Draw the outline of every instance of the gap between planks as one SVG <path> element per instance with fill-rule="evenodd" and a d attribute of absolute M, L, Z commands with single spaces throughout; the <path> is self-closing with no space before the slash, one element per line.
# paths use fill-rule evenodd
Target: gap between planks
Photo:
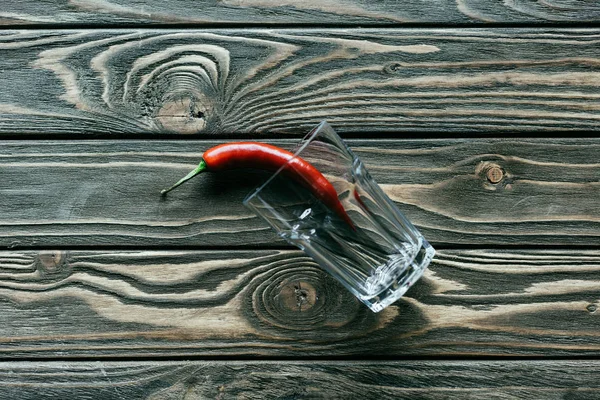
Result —
<path fill-rule="evenodd" d="M 0 138 L 0 142 L 13 141 L 69 141 L 88 142 L 113 140 L 126 141 L 147 141 L 151 142 L 172 141 L 180 141 L 201 143 L 205 142 L 243 140 L 249 140 L 261 142 L 268 142 L 272 140 L 299 140 L 303 138 L 304 134 L 283 135 L 279 134 L 265 134 L 259 137 L 251 133 L 243 133 L 223 132 L 216 136 L 199 136 L 191 137 L 179 134 L 159 133 L 137 133 L 127 134 L 117 133 L 111 134 L 101 133 L 85 135 L 55 133 L 50 136 L 46 134 L 3 134 Z M 460 134 L 439 132 L 439 133 L 423 131 L 409 132 L 400 132 L 370 131 L 367 138 L 363 133 L 351 132 L 339 133 L 340 137 L 359 143 L 363 141 L 379 141 L 377 142 L 412 140 L 434 141 L 438 140 L 491 139 L 516 139 L 529 140 L 534 139 L 538 140 L 549 139 L 576 139 L 598 138 L 598 133 L 585 130 L 563 131 L 558 130 L 553 132 L 525 133 L 517 132 L 498 133 L 466 132 Z"/>
<path fill-rule="evenodd" d="M 209 23 L 132 23 L 128 24 L 108 23 L 69 23 L 0 25 L 0 31 L 29 30 L 117 30 L 132 29 L 193 30 L 228 29 L 232 30 L 259 29 L 270 29 L 287 30 L 302 29 L 307 30 L 340 29 L 430 29 L 440 28 L 447 29 L 503 29 L 555 29 L 600 28 L 600 22 L 554 22 L 541 21 L 537 22 L 473 22 L 469 23 L 435 22 L 371 23 L 362 23 L 358 24 L 348 23 L 271 23 L 251 22 L 237 23 L 233 22 Z"/>
<path fill-rule="evenodd" d="M 57 356 L 21 357 L 8 357 L 0 356 L 0 363 L 11 362 L 36 363 L 64 363 L 111 362 L 117 363 L 140 362 L 183 362 L 187 361 L 194 362 L 235 362 L 242 361 L 249 362 L 253 361 L 264 362 L 330 362 L 334 363 L 353 362 L 410 362 L 414 361 L 433 362 L 454 362 L 459 361 L 474 362 L 494 362 L 529 361 L 533 362 L 544 361 L 550 362 L 555 361 L 600 361 L 600 355 L 548 355 L 522 355 L 500 356 L 473 355 L 437 356 L 376 355 L 346 356 L 339 355 L 307 356 L 302 355 L 296 356 L 243 355 L 217 355 L 213 356 L 192 354 L 188 355 L 163 355 L 130 357 L 132 356 L 112 356 L 99 354 L 95 356 L 85 356 L 79 357 L 73 356 L 61 357 Z"/>

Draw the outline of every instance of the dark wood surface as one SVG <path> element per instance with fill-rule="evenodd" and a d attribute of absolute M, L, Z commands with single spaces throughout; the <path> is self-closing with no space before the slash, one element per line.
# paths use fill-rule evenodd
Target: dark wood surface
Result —
<path fill-rule="evenodd" d="M 325 24 L 337 23 L 349 25 L 423 23 L 435 24 L 462 23 L 480 24 L 513 22 L 522 23 L 596 22 L 600 19 L 600 8 L 595 1 L 556 0 L 548 1 L 535 1 L 519 0 L 509 1 L 487 0 L 441 0 L 433 2 L 426 0 L 397 1 L 391 0 L 376 1 L 360 0 L 305 0 L 301 1 L 283 0 L 204 0 L 200 2 L 189 0 L 174 1 L 146 0 L 133 3 L 123 0 L 100 1 L 96 0 L 52 0 L 41 2 L 33 0 L 26 0 L 4 4 L 0 14 L 0 23 L 7 25 L 31 24 L 35 25 L 54 24 L 70 25 L 75 24 L 97 25 L 162 24 Z"/>
<path fill-rule="evenodd" d="M 0 399 L 181 399 L 228 398 L 585 399 L 598 399 L 600 344 L 600 141 L 597 137 L 600 115 L 600 7 L 596 1 L 561 0 L 317 1 L 225 0 L 216 1 L 24 0 L 0 6 Z M 266 177 L 256 172 L 201 176 L 161 200 L 159 192 L 195 166 L 206 147 L 238 138 L 267 141 L 288 148 L 323 118 L 341 133 L 390 197 L 438 250 L 426 274 L 397 302 L 375 315 L 302 252 L 291 248 L 240 204 L 245 195 Z"/>
<path fill-rule="evenodd" d="M 502 399 L 591 399 L 598 398 L 600 387 L 597 377 L 598 361 L 475 361 L 337 362 L 134 362 L 120 363 L 99 361 L 95 362 L 36 363 L 0 363 L 0 396 L 16 400 L 29 399 L 83 398 L 88 399 L 148 399 L 152 400 L 173 399 L 294 399 L 301 398 L 346 399 L 350 393 L 359 399 L 471 399 L 475 400 Z M 49 387 L 51 380 L 58 383 Z"/>
<path fill-rule="evenodd" d="M 541 133 L 597 131 L 600 124 L 599 66 L 600 62 L 599 29 L 457 29 L 349 29 L 274 30 L 226 29 L 198 30 L 45 30 L 1 31 L 0 36 L 0 87 L 4 88 L 0 102 L 0 136 L 11 137 L 67 135 L 71 138 L 85 138 L 93 134 L 127 136 L 165 134 L 199 135 L 230 134 L 257 136 L 280 134 L 300 135 L 325 118 L 343 133 L 352 132 L 364 138 L 375 133 L 393 135 L 426 133 L 449 136 L 456 132 L 469 132 L 474 135 L 506 134 L 524 136 Z"/>
<path fill-rule="evenodd" d="M 245 196 L 269 176 L 264 173 L 234 172 L 220 175 L 208 174 L 196 178 L 164 198 L 158 194 L 196 166 L 203 151 L 221 141 L 36 141 L 4 141 L 0 147 L 0 246 L 7 248 L 102 246 L 158 247 L 163 246 L 283 246 L 284 242 L 261 220 L 241 204 Z M 600 139 L 529 139 L 349 140 L 350 146 L 366 164 L 371 174 L 397 204 L 434 244 L 492 245 L 505 244 L 600 244 L 600 163 Z M 292 150 L 297 140 L 271 140 L 277 144 Z"/>
<path fill-rule="evenodd" d="M 319 269 L 311 259 L 299 251 L 276 250 L 212 251 L 4 251 L 0 255 L 0 358 L 84 357 L 219 356 L 238 357 L 403 357 L 407 356 L 468 357 L 600 355 L 599 307 L 600 302 L 600 250 L 481 250 L 439 250 L 427 273 L 401 300 L 377 314 L 372 313 L 339 284 Z"/>

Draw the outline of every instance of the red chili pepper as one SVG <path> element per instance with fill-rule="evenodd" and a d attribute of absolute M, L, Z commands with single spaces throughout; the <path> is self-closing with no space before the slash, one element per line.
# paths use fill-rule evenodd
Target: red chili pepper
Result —
<path fill-rule="evenodd" d="M 286 171 L 291 177 L 305 186 L 321 201 L 332 210 L 354 230 L 354 225 L 338 198 L 335 188 L 320 171 L 306 161 L 299 157 L 294 157 L 293 153 L 272 145 L 256 142 L 234 142 L 215 146 L 205 151 L 199 166 L 171 187 L 162 191 L 163 195 L 202 172 L 207 171 L 220 171 L 241 168 L 256 168 L 271 171 L 276 171 L 287 163 Z"/>

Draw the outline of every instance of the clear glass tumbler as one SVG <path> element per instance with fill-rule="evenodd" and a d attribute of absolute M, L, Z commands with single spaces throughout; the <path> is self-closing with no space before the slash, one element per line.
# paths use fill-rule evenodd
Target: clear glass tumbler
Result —
<path fill-rule="evenodd" d="M 274 174 L 261 186 L 247 196 L 243 203 L 265 220 L 286 241 L 300 248 L 312 258 L 374 312 L 380 311 L 401 297 L 412 284 L 419 279 L 435 254 L 434 249 L 398 209 L 367 172 L 363 163 L 351 151 L 328 123 L 324 121 L 311 131 L 298 145 L 294 154 L 317 168 L 335 187 L 339 200 L 353 223 L 354 227 L 316 197 L 313 192 L 284 173 L 285 165 Z"/>

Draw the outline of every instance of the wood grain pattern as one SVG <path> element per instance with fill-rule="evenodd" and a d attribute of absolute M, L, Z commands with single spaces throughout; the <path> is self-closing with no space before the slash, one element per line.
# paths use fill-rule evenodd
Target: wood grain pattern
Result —
<path fill-rule="evenodd" d="M 455 23 L 532 22 L 597 22 L 600 18 L 600 7 L 593 1 L 561 0 L 538 0 L 534 1 L 520 0 L 505 1 L 485 0 L 441 0 L 433 2 L 422 0 L 399 2 L 391 0 L 376 1 L 360 0 L 305 0 L 301 1 L 283 0 L 204 0 L 200 3 L 191 0 L 173 1 L 143 0 L 133 3 L 122 0 L 52 0 L 41 3 L 34 0 L 25 0 L 4 5 L 0 13 L 0 22 L 4 25 L 31 24 L 84 24 L 88 25 L 121 24 L 191 23 L 195 24 L 218 23 L 261 24 L 325 24 L 338 23 L 347 24 L 434 23 L 438 24 Z"/>
<path fill-rule="evenodd" d="M 598 29 L 376 29 L 240 30 L 44 30 L 4 31 L 0 35 L 0 136 L 44 135 L 173 134 L 201 135 L 229 133 L 258 135 L 303 134 L 322 119 L 327 119 L 341 132 L 437 132 L 512 133 L 562 131 L 597 131 L 600 123 L 599 81 L 600 50 Z"/>
<path fill-rule="evenodd" d="M 99 246 L 128 246 L 144 248 L 162 246 L 230 246 L 285 245 L 267 225 L 241 204 L 244 197 L 267 177 L 265 173 L 247 171 L 201 176 L 161 199 L 158 193 L 196 166 L 203 150 L 218 143 L 214 141 L 5 141 L 0 146 L 0 245 L 4 248 Z M 518 140 L 514 139 L 456 140 L 350 140 L 349 144 L 368 167 L 371 174 L 408 217 L 432 243 L 489 244 L 600 244 L 600 165 L 598 159 L 600 139 L 560 139 Z M 292 149 L 295 140 L 273 140 L 276 145 Z M 496 171 L 495 184 L 489 181 L 489 171 Z"/>
<path fill-rule="evenodd" d="M 501 362 L 479 361 L 444 361 L 440 362 L 422 361 L 388 362 L 252 362 L 134 362 L 120 363 L 100 361 L 96 362 L 40 363 L 0 363 L 0 396 L 16 400 L 69 398 L 112 399 L 187 399 L 335 399 L 353 398 L 370 399 L 523 399 L 527 398 L 546 399 L 589 399 L 598 397 L 600 388 L 597 377 L 598 361 L 505 361 Z"/>
<path fill-rule="evenodd" d="M 0 358 L 32 357 L 173 356 L 288 356 L 297 358 L 311 356 L 487 356 L 542 355 L 547 356 L 600 355 L 600 337 L 597 308 L 600 304 L 600 251 L 439 250 L 430 268 L 402 299 L 375 315 L 300 251 L 229 251 L 108 251 L 0 252 Z"/>

